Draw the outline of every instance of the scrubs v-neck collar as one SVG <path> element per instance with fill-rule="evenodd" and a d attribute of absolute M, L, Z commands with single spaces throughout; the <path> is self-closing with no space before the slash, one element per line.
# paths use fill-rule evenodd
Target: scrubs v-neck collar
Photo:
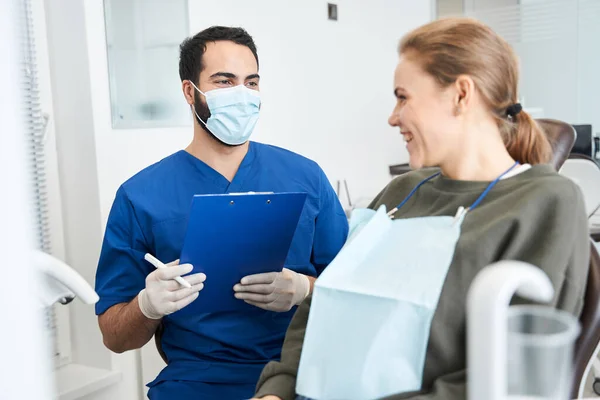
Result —
<path fill-rule="evenodd" d="M 201 160 L 184 150 L 180 151 L 185 157 L 202 176 L 203 178 L 212 182 L 216 191 L 223 193 L 239 192 L 243 191 L 243 185 L 253 165 L 256 158 L 256 154 L 257 150 L 254 142 L 249 142 L 248 150 L 231 182 L 221 174 Z"/>

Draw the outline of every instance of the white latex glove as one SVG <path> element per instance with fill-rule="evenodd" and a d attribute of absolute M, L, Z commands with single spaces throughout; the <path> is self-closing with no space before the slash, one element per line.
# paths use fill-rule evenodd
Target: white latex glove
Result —
<path fill-rule="evenodd" d="M 166 264 L 169 268 L 158 269 L 149 274 L 146 278 L 146 287 L 138 294 L 138 303 L 141 311 L 148 319 L 159 319 L 185 307 L 195 300 L 198 296 L 198 292 L 204 288 L 203 282 L 207 279 L 205 274 L 199 273 L 183 277 L 192 287 L 187 289 L 174 280 L 175 277 L 185 275 L 193 270 L 193 266 L 189 264 L 178 265 L 179 259 L 168 264 Z"/>
<path fill-rule="evenodd" d="M 300 274 L 285 268 L 280 272 L 265 273 L 247 276 L 243 278 L 240 283 L 234 286 L 235 298 L 243 300 L 247 303 L 266 310 L 281 312 L 289 311 L 293 306 L 301 303 L 308 295 L 310 291 L 310 282 L 307 276 Z"/>

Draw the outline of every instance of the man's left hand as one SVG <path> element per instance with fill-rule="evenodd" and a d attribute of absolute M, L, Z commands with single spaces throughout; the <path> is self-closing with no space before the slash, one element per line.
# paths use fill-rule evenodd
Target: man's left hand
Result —
<path fill-rule="evenodd" d="M 307 297 L 310 291 L 310 280 L 306 275 L 300 274 L 285 268 L 280 272 L 264 273 L 260 274 L 250 275 L 243 278 L 240 283 L 234 286 L 235 298 L 243 300 L 247 303 L 266 310 L 281 312 L 289 311 L 293 306 L 298 305 Z"/>

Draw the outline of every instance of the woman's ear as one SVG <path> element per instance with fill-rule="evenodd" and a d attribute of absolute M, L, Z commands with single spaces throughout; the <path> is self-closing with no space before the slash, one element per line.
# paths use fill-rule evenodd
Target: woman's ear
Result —
<path fill-rule="evenodd" d="M 456 91 L 454 100 L 455 106 L 455 115 L 460 115 L 466 111 L 469 107 L 473 100 L 475 89 L 475 85 L 471 77 L 464 75 L 460 75 L 456 80 L 454 84 Z"/>
<path fill-rule="evenodd" d="M 193 105 L 194 103 L 194 93 L 195 89 L 194 87 L 189 80 L 186 80 L 182 81 L 182 89 L 184 96 L 186 100 L 189 105 Z"/>

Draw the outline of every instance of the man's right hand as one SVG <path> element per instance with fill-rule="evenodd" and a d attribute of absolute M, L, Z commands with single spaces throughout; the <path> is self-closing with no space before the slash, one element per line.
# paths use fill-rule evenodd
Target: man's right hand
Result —
<path fill-rule="evenodd" d="M 198 296 L 198 292 L 202 290 L 204 286 L 203 282 L 206 280 L 206 275 L 202 273 L 190 275 L 183 278 L 191 284 L 192 288 L 185 288 L 173 279 L 186 274 L 193 270 L 193 266 L 189 264 L 179 265 L 179 259 L 166 265 L 170 268 L 158 269 L 149 274 L 146 278 L 146 287 L 138 294 L 138 303 L 141 311 L 148 319 L 158 319 L 175 312 L 185 307 L 195 300 Z"/>

